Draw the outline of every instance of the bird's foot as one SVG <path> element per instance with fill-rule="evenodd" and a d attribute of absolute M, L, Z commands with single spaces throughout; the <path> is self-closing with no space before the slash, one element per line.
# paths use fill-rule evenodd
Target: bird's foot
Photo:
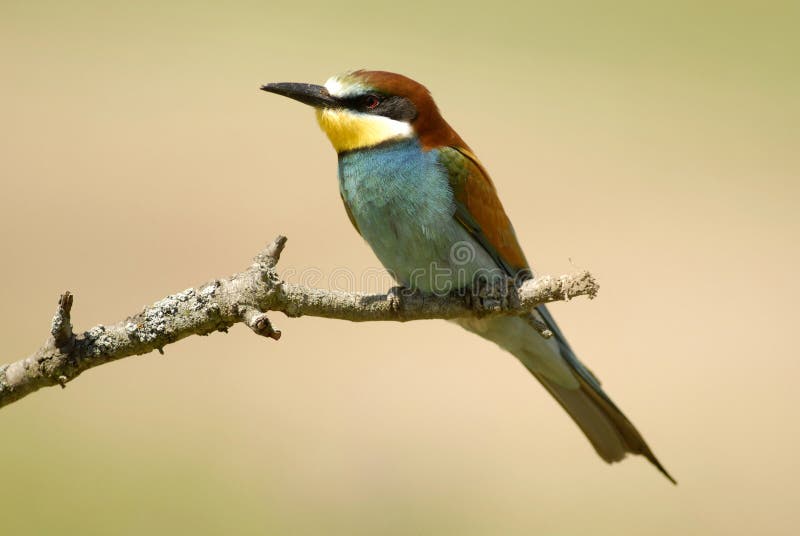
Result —
<path fill-rule="evenodd" d="M 387 291 L 387 300 L 391 309 L 396 312 L 400 312 L 403 307 L 403 299 L 418 292 L 411 288 L 403 286 L 394 286 Z"/>
<path fill-rule="evenodd" d="M 469 306 L 479 315 L 490 313 L 507 312 L 514 309 L 519 306 L 517 290 L 513 279 L 509 278 L 480 278 L 469 288 L 467 296 Z"/>

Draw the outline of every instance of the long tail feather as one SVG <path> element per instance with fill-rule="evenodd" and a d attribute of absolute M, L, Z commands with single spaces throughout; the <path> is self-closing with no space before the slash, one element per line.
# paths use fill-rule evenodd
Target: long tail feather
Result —
<path fill-rule="evenodd" d="M 643 455 L 647 459 L 667 478 L 674 484 L 678 484 L 656 457 L 636 428 L 616 406 L 611 404 L 590 385 L 580 379 L 580 389 L 576 390 L 565 388 L 534 371 L 534 375 L 568 413 L 590 441 L 597 452 L 606 462 L 611 463 L 622 460 L 627 453 Z"/>
<path fill-rule="evenodd" d="M 545 322 L 555 336 L 545 340 L 530 322 L 518 317 L 498 317 L 480 320 L 462 319 L 457 321 L 461 326 L 494 342 L 516 356 L 551 394 L 572 418 L 589 440 L 601 458 L 610 463 L 622 460 L 628 453 L 641 455 L 648 459 L 670 482 L 677 483 L 655 456 L 639 432 L 604 391 L 595 375 L 578 360 L 558 327 L 546 308 L 540 307 L 534 314 L 540 322 Z"/>
<path fill-rule="evenodd" d="M 579 390 L 567 389 L 534 372 L 535 376 L 575 421 L 590 441 L 600 456 L 609 463 L 621 460 L 627 453 L 642 455 L 647 459 L 668 479 L 674 484 L 678 484 L 656 457 L 638 430 L 603 390 L 599 381 L 577 358 L 546 307 L 542 306 L 538 310 L 541 317 L 555 335 L 561 355 L 574 370 L 579 383 Z"/>

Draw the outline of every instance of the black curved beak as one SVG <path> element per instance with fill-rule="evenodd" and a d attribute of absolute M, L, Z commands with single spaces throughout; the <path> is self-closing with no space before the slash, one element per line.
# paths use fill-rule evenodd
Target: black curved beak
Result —
<path fill-rule="evenodd" d="M 262 90 L 287 97 L 317 108 L 323 108 L 338 107 L 342 105 L 338 100 L 330 95 L 325 87 L 318 85 L 302 83 L 270 83 L 261 87 Z"/>

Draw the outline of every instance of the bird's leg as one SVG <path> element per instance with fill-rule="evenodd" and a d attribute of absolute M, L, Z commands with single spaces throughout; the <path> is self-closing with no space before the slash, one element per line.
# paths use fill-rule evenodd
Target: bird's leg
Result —
<path fill-rule="evenodd" d="M 418 293 L 415 289 L 401 285 L 397 285 L 389 289 L 387 293 L 387 300 L 392 310 L 399 313 L 403 307 L 403 298 Z"/>
<path fill-rule="evenodd" d="M 504 312 L 512 310 L 519 307 L 517 288 L 513 279 L 506 276 L 498 277 L 476 277 L 466 296 L 469 306 L 479 315 L 487 313 Z"/>

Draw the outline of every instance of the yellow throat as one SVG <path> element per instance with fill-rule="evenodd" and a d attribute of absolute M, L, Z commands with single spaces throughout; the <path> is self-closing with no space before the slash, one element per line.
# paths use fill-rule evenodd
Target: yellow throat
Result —
<path fill-rule="evenodd" d="M 326 134 L 337 152 L 348 151 L 373 146 L 393 138 L 402 138 L 411 136 L 413 132 L 411 125 L 405 122 L 392 119 L 387 117 L 356 112 L 346 109 L 324 108 L 316 110 L 316 117 L 321 128 Z"/>

